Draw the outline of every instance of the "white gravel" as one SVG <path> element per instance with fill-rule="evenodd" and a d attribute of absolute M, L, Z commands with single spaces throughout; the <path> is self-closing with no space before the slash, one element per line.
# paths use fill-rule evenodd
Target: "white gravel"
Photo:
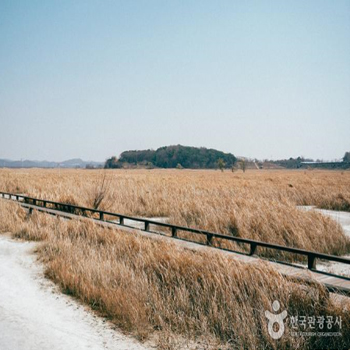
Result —
<path fill-rule="evenodd" d="M 42 265 L 36 261 L 36 257 L 33 251 L 35 247 L 34 243 L 15 241 L 7 235 L 0 235 L 0 350 L 73 350 L 89 349 L 93 350 L 106 349 L 116 350 L 147 349 L 144 345 L 112 328 L 112 326 L 102 318 L 96 316 L 72 298 L 60 293 L 55 285 L 44 277 Z"/>

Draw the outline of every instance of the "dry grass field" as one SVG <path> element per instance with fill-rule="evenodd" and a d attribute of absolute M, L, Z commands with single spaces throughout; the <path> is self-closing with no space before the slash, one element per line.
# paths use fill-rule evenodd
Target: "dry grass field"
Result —
<path fill-rule="evenodd" d="M 90 221 L 65 221 L 48 215 L 35 213 L 29 217 L 18 205 L 5 201 L 0 201 L 0 232 L 11 232 L 18 238 L 43 242 L 38 249 L 38 254 L 45 265 L 47 276 L 59 284 L 64 292 L 75 296 L 109 319 L 126 332 L 133 334 L 142 340 L 151 339 L 159 349 L 182 349 L 188 346 L 198 349 L 303 349 L 331 348 L 344 349 L 350 344 L 350 302 L 335 303 L 322 286 L 314 284 L 303 285 L 284 278 L 265 263 L 258 265 L 248 265 L 214 251 L 205 253 L 185 250 L 176 245 L 98 226 Z M 283 310 L 287 310 L 289 315 L 311 315 L 317 317 L 327 316 L 342 318 L 342 337 L 297 337 L 290 335 L 293 330 L 287 323 L 285 333 L 278 343 L 269 336 L 264 311 L 271 309 L 271 302 L 278 299 Z M 305 331 L 301 326 L 297 331 Z"/>
<path fill-rule="evenodd" d="M 77 297 L 102 314 L 108 317 L 120 327 L 142 339 L 154 338 L 161 349 L 182 348 L 189 342 L 201 348 L 268 349 L 345 348 L 350 345 L 350 306 L 348 302 L 334 303 L 322 286 L 298 284 L 283 277 L 262 262 L 260 266 L 244 264 L 213 251 L 207 253 L 184 250 L 177 245 L 100 227 L 88 221 L 65 221 L 46 215 L 36 213 L 29 217 L 18 205 L 0 200 L 0 232 L 11 232 L 18 238 L 42 241 L 38 253 L 46 266 L 47 276 L 58 283 L 64 291 Z M 37 197 L 92 207 L 101 193 L 105 195 L 100 204 L 101 208 L 121 213 L 148 217 L 161 216 L 169 218 L 170 222 L 251 238 L 339 255 L 349 252 L 349 241 L 337 223 L 314 212 L 306 212 L 296 209 L 296 205 L 314 205 L 325 208 L 349 210 L 350 196 L 350 173 L 309 171 L 255 171 L 240 173 L 210 171 L 164 170 L 108 171 L 105 180 L 105 190 L 101 191 L 103 172 L 82 170 L 0 170 L 0 190 L 26 194 Z M 264 310 L 271 309 L 271 302 L 278 299 L 282 308 L 287 310 L 289 315 L 341 316 L 343 321 L 342 337 L 293 337 L 289 325 L 278 343 L 269 336 Z"/>
<path fill-rule="evenodd" d="M 313 205 L 323 208 L 350 211 L 350 172 L 324 171 L 287 171 L 281 170 L 237 172 L 174 170 L 112 170 L 105 172 L 98 170 L 56 170 L 0 170 L 0 182 L 2 190 L 17 193 L 23 193 L 35 197 L 92 207 L 103 197 L 99 207 L 106 210 L 135 216 L 156 217 L 166 217 L 170 223 L 199 228 L 221 233 L 337 255 L 341 255 L 350 251 L 349 241 L 344 235 L 340 226 L 333 221 L 315 212 L 304 212 L 295 207 L 299 205 Z M 266 250 L 265 255 L 278 258 L 278 253 Z M 286 256 L 291 259 L 298 258 Z"/>

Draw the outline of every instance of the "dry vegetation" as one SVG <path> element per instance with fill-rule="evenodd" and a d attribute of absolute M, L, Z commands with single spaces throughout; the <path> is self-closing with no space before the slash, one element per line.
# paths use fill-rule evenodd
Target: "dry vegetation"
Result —
<path fill-rule="evenodd" d="M 34 240 L 43 240 L 38 252 L 46 267 L 47 276 L 57 282 L 65 292 L 74 295 L 110 319 L 123 329 L 143 339 L 154 336 L 160 349 L 185 348 L 187 342 L 202 349 L 274 349 L 347 348 L 350 343 L 350 304 L 335 305 L 321 285 L 301 285 L 288 280 L 264 264 L 248 265 L 214 252 L 203 253 L 184 250 L 176 245 L 115 230 L 98 227 L 90 221 L 66 221 L 43 214 L 34 213 L 30 217 L 16 204 L 0 200 L 0 232 L 13 232 L 16 237 Z M 283 309 L 287 309 L 289 315 L 342 316 L 342 337 L 293 337 L 288 323 L 284 336 L 277 343 L 269 336 L 264 311 L 271 308 L 271 304 L 274 299 L 279 300 Z"/>
<path fill-rule="evenodd" d="M 100 208 L 116 212 L 138 216 L 154 217 L 159 216 L 167 217 L 171 223 L 284 245 L 338 255 L 342 255 L 350 251 L 349 241 L 338 224 L 316 212 L 304 212 L 295 207 L 299 205 L 315 205 L 322 208 L 342 210 L 350 210 L 350 172 L 326 171 L 251 171 L 246 173 L 236 172 L 173 170 L 109 170 L 105 175 L 100 171 L 90 170 L 0 170 L 0 188 L 8 191 L 27 194 L 32 196 L 91 207 L 96 207 L 96 202 Z M 274 251 L 264 251 L 264 255 L 277 258 L 281 257 Z M 287 255 L 283 258 L 301 259 Z M 104 198 L 100 200 L 102 190 Z M 213 242 L 218 245 L 223 243 Z"/>

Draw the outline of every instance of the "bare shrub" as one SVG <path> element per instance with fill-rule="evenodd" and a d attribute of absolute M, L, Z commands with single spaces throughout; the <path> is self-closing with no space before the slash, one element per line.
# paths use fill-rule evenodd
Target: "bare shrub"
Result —
<path fill-rule="evenodd" d="M 246 165 L 246 160 L 243 158 L 239 163 L 241 169 L 244 173 L 246 171 L 247 163 Z"/>
<path fill-rule="evenodd" d="M 111 188 L 112 179 L 111 178 L 107 176 L 107 172 L 103 171 L 101 175 L 99 176 L 97 180 L 95 180 L 93 186 L 89 195 L 90 200 L 89 201 L 91 204 L 92 208 L 97 209 L 99 209 L 102 203 L 107 197 L 110 192 Z"/>

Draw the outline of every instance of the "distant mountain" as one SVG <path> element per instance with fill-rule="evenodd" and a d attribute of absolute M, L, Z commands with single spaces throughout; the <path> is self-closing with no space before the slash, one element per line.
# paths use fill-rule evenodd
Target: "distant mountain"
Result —
<path fill-rule="evenodd" d="M 141 167 L 178 168 L 207 169 L 211 169 L 218 168 L 219 159 L 224 168 L 231 168 L 237 160 L 233 154 L 220 151 L 213 149 L 191 147 L 179 145 L 174 146 L 168 146 L 159 148 L 156 150 L 140 150 L 126 151 L 121 154 L 119 158 L 113 157 L 107 160 L 105 164 L 105 168 Z"/>
<path fill-rule="evenodd" d="M 15 168 L 59 168 L 57 167 L 64 168 L 84 168 L 88 167 L 93 168 L 99 168 L 103 167 L 104 163 L 103 162 L 87 161 L 78 158 L 76 159 L 72 159 L 61 162 L 48 161 L 26 160 L 15 160 L 15 161 L 7 159 L 0 159 L 0 167 Z"/>

